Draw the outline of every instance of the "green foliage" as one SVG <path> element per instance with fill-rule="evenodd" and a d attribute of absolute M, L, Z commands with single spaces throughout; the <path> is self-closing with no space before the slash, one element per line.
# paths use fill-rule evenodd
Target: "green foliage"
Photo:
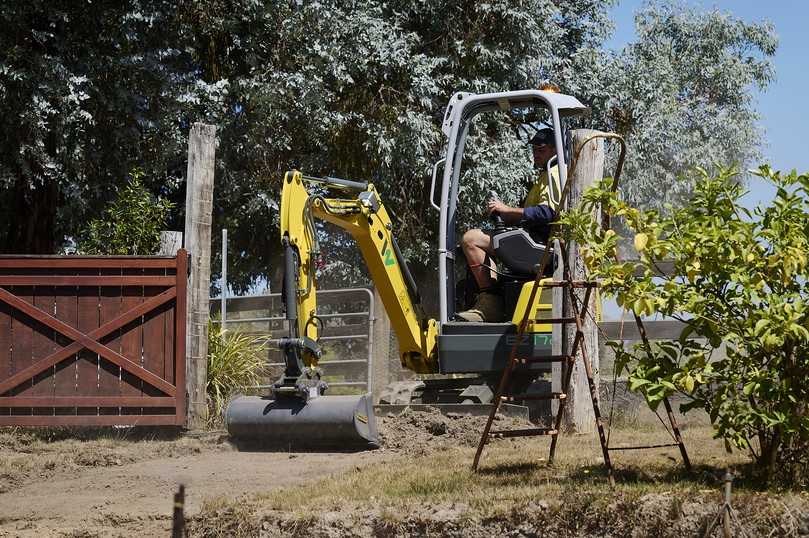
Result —
<path fill-rule="evenodd" d="M 580 125 L 625 134 L 631 148 L 624 191 L 631 200 L 651 204 L 684 196 L 692 186 L 673 180 L 687 165 L 749 161 L 761 141 L 751 96 L 753 86 L 764 89 L 772 78 L 773 28 L 662 1 L 647 3 L 636 19 L 638 38 L 621 51 L 608 51 L 604 44 L 611 31 L 610 2 L 590 0 L 529 0 L 521 2 L 477 2 L 470 0 L 288 2 L 277 0 L 133 0 L 128 2 L 58 3 L 35 0 L 0 5 L 0 48 L 5 52 L 0 71 L 0 215 L 10 224 L 0 238 L 0 252 L 49 252 L 95 217 L 119 188 L 117 182 L 135 165 L 143 165 L 150 190 L 182 203 L 188 129 L 194 120 L 218 125 L 214 228 L 228 227 L 234 253 L 228 280 L 240 292 L 279 268 L 278 205 L 281 176 L 288 169 L 374 181 L 393 216 L 398 241 L 417 274 L 434 274 L 436 217 L 427 200 L 428 173 L 442 152 L 441 120 L 448 100 L 455 91 L 484 92 L 527 88 L 549 79 L 593 108 L 593 114 Z M 457 228 L 481 225 L 480 205 L 488 188 L 495 187 L 505 201 L 518 202 L 532 176 L 530 154 L 502 122 L 494 121 L 473 133 L 467 144 Z M 356 252 L 337 241 L 324 241 L 324 260 L 342 262 L 334 271 L 357 266 Z M 351 280 L 358 272 L 347 269 L 334 280 Z M 219 234 L 214 234 L 213 253 L 219 255 Z"/>
<path fill-rule="evenodd" d="M 247 386 L 257 385 L 260 374 L 267 361 L 266 337 L 246 335 L 234 330 L 223 329 L 220 323 L 208 322 L 208 350 L 206 390 L 212 407 L 209 417 L 212 422 L 221 418 L 228 400 L 231 395 Z"/>
<path fill-rule="evenodd" d="M 177 193 L 176 184 L 185 169 L 186 128 L 181 123 L 192 111 L 177 98 L 194 78 L 191 62 L 175 24 L 176 0 L 146 0 L 79 2 L 28 1 L 0 3 L 0 50 L 4 50 L 0 66 L 0 171 L 0 215 L 6 224 L 0 234 L 0 252 L 51 254 L 101 213 L 134 166 L 143 166 L 150 190 L 167 194 Z"/>
<path fill-rule="evenodd" d="M 767 23 L 749 23 L 725 12 L 690 8 L 680 2 L 664 0 L 646 3 L 635 16 L 636 39 L 619 52 L 603 55 L 594 81 L 586 72 L 572 93 L 583 95 L 594 108 L 593 128 L 616 131 L 625 137 L 629 148 L 625 178 L 620 187 L 624 198 L 637 207 L 662 210 L 667 202 L 677 205 L 690 198 L 695 182 L 677 180 L 695 166 L 709 167 L 716 163 L 736 163 L 743 167 L 751 165 L 759 156 L 763 134 L 757 125 L 759 117 L 754 107 L 753 90 L 765 90 L 774 77 L 772 59 L 778 43 L 774 27 Z"/>
<path fill-rule="evenodd" d="M 638 316 L 660 314 L 684 321 L 686 327 L 677 342 L 655 344 L 647 348 L 641 344 L 628 352 L 617 347 L 617 367 L 628 370 L 631 389 L 642 391 L 653 408 L 665 397 L 679 391 L 691 398 L 686 408 L 703 408 L 708 412 L 718 435 L 737 448 L 748 449 L 769 479 L 777 468 L 795 473 L 809 465 L 809 382 L 809 259 L 809 174 L 781 173 L 762 165 L 755 173 L 777 187 L 773 204 L 750 211 L 738 204 L 744 192 L 731 169 L 712 176 L 700 169 L 696 175 L 694 196 L 683 209 L 667 208 L 671 215 L 662 218 L 656 211 L 638 211 L 610 192 L 611 178 L 586 191 L 581 207 L 563 217 L 573 236 L 581 245 L 585 262 L 593 277 L 600 279 L 604 291 Z M 611 215 L 623 218 L 632 234 L 638 260 L 622 261 L 617 258 L 617 242 L 621 239 L 613 230 L 604 231 L 591 219 L 589 211 L 603 204 Z M 673 261 L 673 274 L 663 277 L 657 275 L 660 261 Z M 712 359 L 712 353 L 724 343 L 725 356 Z"/>
<path fill-rule="evenodd" d="M 233 249 L 250 253 L 233 260 L 232 285 L 241 290 L 278 262 L 279 244 L 277 236 L 266 231 L 277 227 L 277 207 L 283 170 L 295 166 L 313 175 L 328 175 L 373 181 L 393 215 L 398 241 L 410 262 L 426 267 L 435 262 L 434 249 L 437 218 L 426 198 L 427 175 L 442 151 L 441 122 L 446 105 L 455 91 L 485 92 L 532 87 L 580 51 L 604 40 L 609 30 L 608 3 L 577 0 L 480 3 L 468 0 L 414 2 L 369 0 L 351 3 L 332 1 L 298 3 L 241 1 L 236 3 L 216 1 L 184 13 L 189 26 L 195 29 L 193 48 L 205 72 L 206 84 L 195 88 L 195 96 L 205 91 L 210 115 L 223 128 L 217 156 L 221 164 L 217 181 L 218 210 L 215 225 L 229 228 Z M 470 165 L 462 198 L 475 208 L 459 219 L 459 226 L 477 225 L 486 184 L 499 183 L 503 196 L 517 198 L 525 174 L 511 172 L 530 169 L 530 152 L 516 140 L 505 125 L 496 125 L 491 135 L 501 143 L 501 153 L 490 151 L 491 141 L 484 137 L 470 140 Z M 342 248 L 343 241 L 323 241 L 323 259 L 351 269 L 358 264 L 358 250 Z M 478 154 L 488 151 L 492 176 L 475 172 Z M 350 270 L 345 275 L 356 279 L 357 271 Z"/>
<path fill-rule="evenodd" d="M 775 38 L 771 26 L 745 22 L 717 11 L 704 12 L 664 1 L 647 3 L 636 19 L 638 39 L 616 53 L 603 47 L 611 31 L 609 3 L 579 0 L 480 3 L 467 0 L 410 2 L 370 0 L 351 4 L 329 1 L 293 6 L 289 3 L 242 0 L 235 9 L 231 2 L 211 2 L 184 15 L 194 33 L 193 49 L 206 77 L 193 93 L 221 129 L 215 225 L 229 228 L 233 249 L 247 254 L 234 259 L 229 275 L 235 289 L 243 289 L 277 265 L 279 240 L 265 230 L 275 230 L 281 173 L 293 164 L 314 175 L 325 174 L 373 181 L 393 216 L 397 239 L 416 274 L 434 273 L 437 215 L 429 208 L 427 188 L 431 165 L 442 156 L 441 118 L 449 98 L 456 91 L 486 92 L 535 87 L 540 81 L 551 80 L 592 107 L 593 114 L 579 126 L 618 131 L 627 137 L 630 149 L 624 192 L 631 200 L 652 206 L 686 197 L 693 185 L 674 179 L 689 166 L 719 162 L 748 163 L 761 141 L 751 96 L 754 87 L 765 89 L 771 77 Z M 481 117 L 467 142 L 457 218 L 458 231 L 481 225 L 480 204 L 491 187 L 506 201 L 517 203 L 532 179 L 531 156 L 504 123 Z M 338 240 L 323 242 L 323 260 L 336 263 L 329 276 L 336 282 L 357 279 L 359 262 L 357 250 Z"/>
<path fill-rule="evenodd" d="M 160 243 L 160 232 L 165 229 L 168 214 L 174 205 L 166 199 L 155 199 L 143 185 L 143 170 L 135 168 L 130 175 L 130 180 L 121 190 L 116 198 L 103 213 L 101 218 L 91 221 L 83 232 L 79 242 L 79 251 L 83 254 L 126 255 L 153 255 L 158 252 Z"/>

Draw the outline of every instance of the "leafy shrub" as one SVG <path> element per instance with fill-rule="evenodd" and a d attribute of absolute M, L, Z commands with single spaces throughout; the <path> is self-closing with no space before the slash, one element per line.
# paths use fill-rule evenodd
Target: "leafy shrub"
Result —
<path fill-rule="evenodd" d="M 101 218 L 91 221 L 82 233 L 79 242 L 79 251 L 83 254 L 118 255 L 152 255 L 158 253 L 160 242 L 160 232 L 165 229 L 167 217 L 174 204 L 165 199 L 155 198 L 145 187 L 142 182 L 144 172 L 137 168 L 131 172 L 129 181 L 119 193 L 117 197 L 102 214 Z"/>
<path fill-rule="evenodd" d="M 671 208 L 668 217 L 628 206 L 611 191 L 609 178 L 585 193 L 582 205 L 562 218 L 582 246 L 583 258 L 593 277 L 600 279 L 604 291 L 638 316 L 660 314 L 681 320 L 686 325 L 678 341 L 648 345 L 639 344 L 627 353 L 616 344 L 616 368 L 628 370 L 630 388 L 642 392 L 652 407 L 677 391 L 691 399 L 683 409 L 700 408 L 706 410 L 717 432 L 729 448 L 733 446 L 750 452 L 765 483 L 780 477 L 796 486 L 809 475 L 809 340 L 809 174 L 782 174 L 764 166 L 755 173 L 776 187 L 775 200 L 768 206 L 749 211 L 738 202 L 745 192 L 731 169 L 712 176 L 700 169 L 694 198 L 680 210 Z M 604 231 L 592 220 L 590 212 L 600 205 L 624 221 L 632 233 L 638 260 L 622 261 L 617 258 L 617 246 L 622 239 L 612 230 Z M 666 277 L 659 276 L 658 261 L 673 261 L 674 271 Z M 712 353 L 724 343 L 726 348 L 725 357 L 712 358 Z"/>
<path fill-rule="evenodd" d="M 208 326 L 208 339 L 207 378 L 206 389 L 211 408 L 209 415 L 211 421 L 217 421 L 222 415 L 228 400 L 235 392 L 247 386 L 258 384 L 260 374 L 267 361 L 266 336 L 247 335 L 230 329 L 222 328 L 221 324 L 210 320 Z"/>

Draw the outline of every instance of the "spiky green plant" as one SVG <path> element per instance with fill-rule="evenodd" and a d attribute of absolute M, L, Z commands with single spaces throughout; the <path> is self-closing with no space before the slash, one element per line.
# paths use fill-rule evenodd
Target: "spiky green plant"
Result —
<path fill-rule="evenodd" d="M 267 335 L 248 335 L 235 330 L 225 328 L 211 320 L 208 325 L 208 363 L 206 390 L 211 402 L 212 411 L 209 416 L 211 422 L 216 422 L 222 415 L 229 397 L 236 391 L 258 383 L 260 373 L 267 360 L 266 345 Z"/>

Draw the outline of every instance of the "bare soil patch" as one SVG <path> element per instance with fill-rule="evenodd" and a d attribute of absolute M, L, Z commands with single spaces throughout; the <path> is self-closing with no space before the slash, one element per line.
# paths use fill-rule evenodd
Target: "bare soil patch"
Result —
<path fill-rule="evenodd" d="M 0 536 L 130 536 L 134 534 L 165 536 L 171 525 L 172 496 L 179 483 L 187 484 L 186 511 L 190 518 L 199 513 L 204 503 L 214 506 L 292 485 L 309 483 L 340 472 L 403 455 L 418 456 L 457 445 L 470 446 L 477 442 L 483 418 L 408 411 L 399 416 L 379 419 L 382 447 L 379 451 L 351 453 L 239 452 L 232 446 L 224 432 L 212 432 L 200 435 L 183 435 L 171 431 L 124 429 L 39 429 L 9 428 L 0 430 Z"/>
<path fill-rule="evenodd" d="M 170 532 L 173 495 L 179 483 L 187 484 L 186 512 L 191 516 L 198 513 L 204 502 L 224 498 L 232 500 L 286 486 L 318 480 L 333 473 L 377 459 L 374 453 L 305 454 L 276 452 L 241 452 L 234 450 L 223 431 L 197 436 L 152 437 L 132 436 L 125 431 L 108 430 L 101 432 L 60 431 L 48 432 L 19 429 L 0 430 L 0 536 L 44 537 L 79 536 L 167 536 Z"/>
<path fill-rule="evenodd" d="M 424 455 L 437 450 L 460 446 L 467 447 L 477 446 L 487 417 L 463 415 L 457 413 L 441 414 L 436 408 L 429 411 L 412 411 L 408 408 L 396 416 L 382 417 L 378 419 L 380 438 L 383 449 L 410 456 Z M 530 422 L 500 415 L 496 415 L 493 428 L 498 429 L 511 429 L 531 427 Z"/>
<path fill-rule="evenodd" d="M 356 536 L 360 537 L 441 535 L 452 536 L 696 536 L 719 507 L 722 471 L 725 465 L 742 465 L 743 455 L 726 456 L 706 427 L 685 428 L 685 436 L 697 471 L 691 476 L 684 475 L 675 448 L 615 457 L 620 486 L 612 492 L 604 478 L 595 435 L 562 436 L 557 465 L 546 466 L 548 439 L 502 440 L 487 446 L 482 472 L 474 475 L 468 468 L 486 418 L 405 411 L 400 416 L 379 418 L 381 450 L 357 453 L 238 452 L 223 433 L 163 436 L 111 430 L 101 432 L 0 430 L 0 536 L 167 536 L 171 525 L 172 496 L 179 482 L 187 485 L 186 509 L 190 536 Z M 809 498 L 802 493 L 761 494 L 740 483 L 734 493 L 734 502 L 750 536 L 809 536 Z M 659 427 L 633 427 L 614 432 L 614 442 L 658 442 L 666 437 Z M 501 416 L 495 428 L 524 427 L 519 421 Z"/>

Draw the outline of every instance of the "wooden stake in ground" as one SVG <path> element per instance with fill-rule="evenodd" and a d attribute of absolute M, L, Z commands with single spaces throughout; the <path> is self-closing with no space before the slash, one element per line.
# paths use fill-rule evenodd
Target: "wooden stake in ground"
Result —
<path fill-rule="evenodd" d="M 184 507 L 185 501 L 185 485 L 179 483 L 178 490 L 174 495 L 172 526 L 172 538 L 185 538 L 186 534 L 185 525 Z"/>
<path fill-rule="evenodd" d="M 190 252 L 191 266 L 188 290 L 187 337 L 187 357 L 188 427 L 194 429 L 204 427 L 207 417 L 206 389 L 208 344 L 207 329 L 209 317 L 211 230 L 215 159 L 216 127 L 200 123 L 194 123 L 189 136 L 185 228 L 185 248 Z"/>
<path fill-rule="evenodd" d="M 584 191 L 603 177 L 604 163 L 604 144 L 603 139 L 592 140 L 579 152 L 581 145 L 599 131 L 580 129 L 573 131 L 573 156 L 578 153 L 579 157 L 571 168 L 573 173 L 568 179 L 570 186 L 564 209 L 578 206 Z M 581 361 L 575 361 L 571 384 L 567 393 L 568 400 L 564 417 L 564 428 L 568 431 L 578 433 L 592 433 L 595 429 L 593 407 L 587 378 Z M 594 293 L 590 295 L 590 304 L 585 308 L 589 315 L 583 320 L 584 344 L 593 369 L 595 385 L 597 389 L 600 383 L 599 364 L 598 330 L 594 319 L 598 294 Z M 570 354 L 576 333 L 575 324 L 567 324 L 565 331 L 559 326 L 554 326 L 553 342 L 555 354 Z M 577 281 L 588 280 L 579 250 L 575 242 L 568 244 L 568 257 L 565 263 L 569 269 L 571 279 Z M 562 288 L 555 288 L 554 293 L 554 317 L 571 317 L 573 313 L 569 298 Z M 558 392 L 565 391 L 561 384 L 561 369 L 567 365 L 560 363 L 553 363 L 552 390 Z M 581 301 L 584 296 L 584 288 L 575 291 Z M 595 216 L 600 219 L 600 214 Z"/>

